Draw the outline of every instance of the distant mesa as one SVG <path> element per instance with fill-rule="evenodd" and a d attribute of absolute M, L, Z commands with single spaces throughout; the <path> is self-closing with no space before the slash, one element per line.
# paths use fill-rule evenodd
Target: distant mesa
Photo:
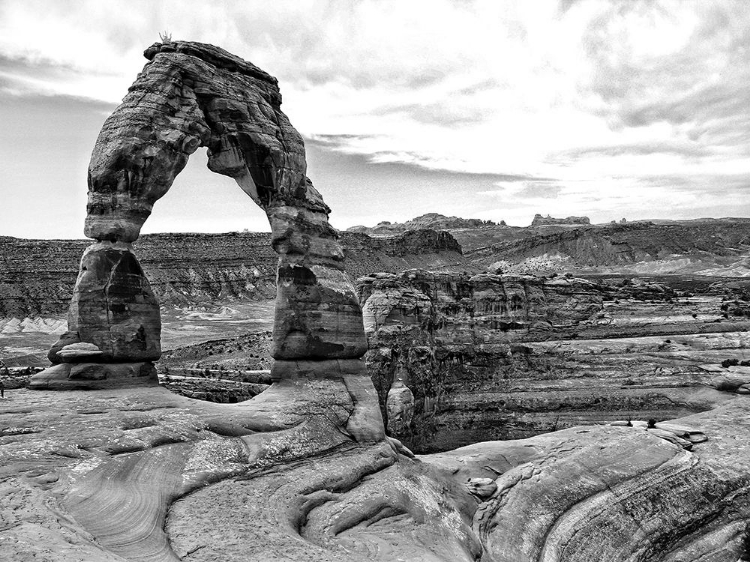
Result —
<path fill-rule="evenodd" d="M 571 216 L 564 218 L 554 218 L 549 215 L 545 217 L 537 213 L 534 218 L 531 224 L 532 227 L 540 226 L 561 225 L 587 225 L 591 224 L 590 219 L 585 216 Z"/>
<path fill-rule="evenodd" d="M 417 230 L 424 229 L 439 230 L 503 226 L 507 226 L 505 221 L 495 222 L 490 220 L 474 219 L 466 219 L 453 216 L 449 217 L 438 213 L 428 213 L 402 223 L 394 223 L 387 221 L 382 221 L 373 227 L 369 227 L 361 225 L 350 227 L 346 231 L 369 234 L 382 235 L 389 235 L 402 233 L 409 230 Z"/>

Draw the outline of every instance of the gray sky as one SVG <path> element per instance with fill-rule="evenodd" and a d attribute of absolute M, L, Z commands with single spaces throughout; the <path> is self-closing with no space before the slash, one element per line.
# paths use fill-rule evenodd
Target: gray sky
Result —
<path fill-rule="evenodd" d="M 212 43 L 251 61 L 279 79 L 285 112 L 306 140 L 309 176 L 332 209 L 331 223 L 339 228 L 388 220 L 401 221 L 428 212 L 528 225 L 534 214 L 587 215 L 596 223 L 616 219 L 750 216 L 750 2 L 645 0 L 393 1 L 218 1 L 0 0 L 0 235 L 31 237 L 81 237 L 85 212 L 87 164 L 99 129 L 146 62 L 141 52 L 168 30 L 173 38 Z M 207 171 L 205 149 L 199 150 L 165 197 L 158 202 L 143 232 L 268 230 L 265 216 L 231 180 Z"/>

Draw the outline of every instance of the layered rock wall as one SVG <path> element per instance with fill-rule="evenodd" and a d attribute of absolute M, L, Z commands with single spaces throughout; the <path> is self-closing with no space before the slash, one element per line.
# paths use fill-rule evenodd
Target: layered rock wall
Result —
<path fill-rule="evenodd" d="M 666 419 L 706 410 L 729 398 L 713 382 L 722 361 L 729 357 L 743 359 L 750 340 L 745 332 L 750 326 L 745 316 L 725 316 L 720 298 L 679 296 L 673 289 L 653 283 L 598 284 L 564 276 L 548 279 L 529 276 L 468 275 L 409 271 L 400 275 L 382 274 L 359 279 L 358 286 L 370 348 L 366 356 L 369 371 L 376 386 L 389 431 L 417 451 L 445 450 L 479 441 L 527 437 L 576 425 L 631 419 Z"/>
<path fill-rule="evenodd" d="M 237 300 L 274 299 L 276 292 L 276 270 L 278 255 L 272 250 L 270 233 L 231 232 L 223 234 L 153 234 L 141 236 L 133 245 L 152 290 L 161 305 L 182 307 L 186 306 L 224 304 Z M 90 242 L 83 240 L 34 240 L 0 237 L 0 318 L 53 318 L 67 312 L 82 254 Z M 449 233 L 423 230 L 390 237 L 372 238 L 364 234 L 342 233 L 339 241 L 345 252 L 345 270 L 351 279 L 376 271 L 395 272 L 414 267 L 463 267 L 461 248 Z"/>

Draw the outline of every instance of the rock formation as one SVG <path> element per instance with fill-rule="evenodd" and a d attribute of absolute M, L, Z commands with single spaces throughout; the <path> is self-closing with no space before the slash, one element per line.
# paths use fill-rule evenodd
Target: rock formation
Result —
<path fill-rule="evenodd" d="M 357 359 L 367 351 L 359 305 L 343 266 L 344 255 L 335 230 L 328 224 L 329 209 L 307 176 L 303 140 L 280 109 L 281 97 L 276 80 L 255 66 L 213 46 L 184 42 L 155 44 L 144 53 L 149 62 L 115 112 L 106 120 L 95 146 L 89 168 L 89 189 L 85 234 L 97 241 L 85 251 L 69 312 L 69 328 L 49 354 L 54 363 L 64 361 L 61 355 L 71 344 L 92 343 L 102 352 L 95 360 L 106 364 L 151 361 L 159 358 L 159 308 L 131 247 L 157 200 L 164 195 L 193 152 L 203 145 L 208 148 L 210 170 L 234 178 L 242 189 L 267 212 L 272 231 L 272 246 L 279 255 L 274 338 L 275 378 L 294 377 L 304 373 L 323 378 L 329 371 L 340 376 L 364 376 L 362 364 Z M 113 369 L 86 368 L 93 386 L 110 383 Z M 33 387 L 55 388 L 58 373 L 45 373 L 31 381 Z M 59 385 L 70 387 L 68 377 Z"/>
<path fill-rule="evenodd" d="M 3 559 L 12 562 L 35 559 L 59 562 L 142 561 L 365 561 L 502 562 L 628 560 L 639 562 L 713 561 L 734 562 L 740 557 L 746 520 L 750 517 L 750 456 L 748 452 L 750 399 L 740 396 L 722 407 L 651 430 L 644 424 L 572 428 L 523 440 L 478 443 L 454 451 L 417 457 L 395 456 L 385 442 L 355 446 L 342 432 L 321 432 L 321 428 L 344 421 L 355 406 L 346 394 L 321 393 L 340 411 L 320 409 L 321 387 L 285 383 L 284 409 L 274 405 L 282 395 L 271 389 L 244 404 L 209 404 L 174 395 L 163 389 L 132 388 L 70 393 L 43 393 L 25 390 L 9 391 L 0 403 L 0 535 Z M 664 437 L 696 436 L 690 450 Z"/>
<path fill-rule="evenodd" d="M 487 227 L 506 226 L 504 221 L 497 223 L 490 220 L 474 219 L 465 219 L 453 216 L 448 217 L 438 213 L 428 213 L 402 223 L 392 223 L 388 221 L 382 221 L 373 227 L 359 226 L 350 227 L 346 231 L 351 232 L 363 233 L 371 235 L 390 235 L 406 232 L 410 230 L 430 229 L 435 230 L 486 228 Z"/>
<path fill-rule="evenodd" d="M 532 227 L 556 225 L 590 225 L 590 219 L 585 216 L 571 216 L 564 218 L 554 218 L 549 215 L 545 217 L 537 213 L 534 217 L 531 224 Z"/>
<path fill-rule="evenodd" d="M 706 410 L 731 398 L 730 394 L 750 379 L 739 379 L 734 388 L 717 380 L 745 367 L 720 367 L 723 359 L 735 357 L 750 344 L 747 318 L 724 313 L 724 297 L 686 297 L 663 285 L 635 280 L 598 284 L 562 275 L 551 279 L 520 275 L 468 275 L 410 270 L 399 275 L 377 274 L 357 280 L 369 345 L 367 367 L 379 394 L 381 409 L 390 433 L 416 452 L 442 451 L 480 441 L 521 438 L 573 426 L 633 418 L 662 420 Z"/>

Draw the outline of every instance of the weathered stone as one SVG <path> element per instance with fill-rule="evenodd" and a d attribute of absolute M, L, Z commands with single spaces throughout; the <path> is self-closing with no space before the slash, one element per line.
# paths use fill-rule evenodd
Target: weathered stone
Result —
<path fill-rule="evenodd" d="M 545 217 L 537 213 L 534 217 L 531 224 L 532 227 L 555 225 L 590 225 L 590 219 L 585 216 L 571 216 L 564 218 L 555 218 L 548 215 Z"/>
<path fill-rule="evenodd" d="M 160 317 L 159 306 L 140 265 L 127 244 L 102 242 L 93 244 L 85 251 L 81 261 L 81 270 L 77 280 L 68 315 L 68 333 L 76 333 L 81 342 L 96 346 L 102 353 L 97 357 L 104 362 L 141 361 L 158 359 L 160 355 Z M 69 341 L 71 337 L 67 333 L 60 343 Z M 65 360 L 59 351 L 55 359 Z M 72 344 L 67 344 L 60 349 L 64 349 Z"/>
<path fill-rule="evenodd" d="M 397 381 L 389 390 L 386 398 L 387 426 L 390 435 L 401 435 L 408 431 L 414 414 L 414 397 L 412 391 L 401 381 Z"/>
<path fill-rule="evenodd" d="M 687 450 L 692 450 L 693 443 L 676 435 L 675 433 L 663 429 L 655 428 L 651 428 L 646 431 L 652 434 L 657 436 L 669 442 L 679 446 Z"/>
<path fill-rule="evenodd" d="M 29 381 L 28 388 L 33 389 L 54 389 L 58 381 L 67 381 L 71 368 L 71 364 L 63 363 L 48 368 L 34 375 Z"/>
<path fill-rule="evenodd" d="M 74 343 L 63 346 L 57 354 L 65 362 L 75 362 L 81 360 L 94 360 L 104 354 L 95 344 L 89 343 Z"/>
<path fill-rule="evenodd" d="M 331 359 L 329 360 L 275 360 L 271 370 L 271 380 L 276 381 L 301 378 L 322 379 L 340 379 L 347 375 L 363 375 L 367 372 L 363 361 L 355 359 L 345 360 Z"/>
<path fill-rule="evenodd" d="M 271 371 L 272 380 L 297 384 L 306 380 L 319 381 L 329 380 L 342 382 L 355 407 L 347 419 L 344 429 L 359 443 L 371 443 L 381 441 L 385 438 L 383 419 L 379 408 L 377 395 L 371 380 L 367 374 L 364 362 L 360 360 L 306 360 L 294 361 L 276 360 Z M 266 398 L 270 396 L 267 392 L 260 396 Z"/>

